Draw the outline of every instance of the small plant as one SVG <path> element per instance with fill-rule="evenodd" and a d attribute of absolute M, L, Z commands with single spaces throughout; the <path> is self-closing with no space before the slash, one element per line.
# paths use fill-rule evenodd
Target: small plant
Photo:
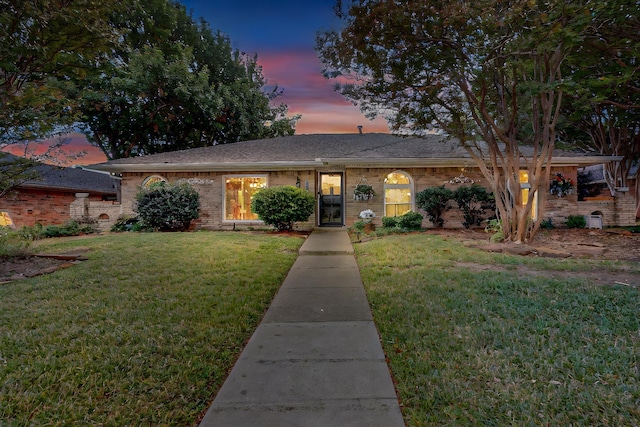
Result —
<path fill-rule="evenodd" d="M 126 215 L 122 215 L 124 216 L 119 217 L 115 223 L 111 228 L 111 232 L 136 232 L 145 230 L 144 226 L 141 221 L 138 217 L 133 217 Z"/>
<path fill-rule="evenodd" d="M 443 213 L 449 208 L 448 203 L 453 197 L 453 192 L 445 187 L 443 186 L 428 188 L 416 194 L 416 205 L 422 210 L 426 212 L 429 220 L 433 223 L 436 228 L 443 228 L 444 220 L 442 217 Z"/>
<path fill-rule="evenodd" d="M 398 223 L 398 227 L 404 230 L 420 230 L 422 227 L 423 215 L 418 212 L 409 211 L 404 214 L 398 217 L 397 216 Z"/>
<path fill-rule="evenodd" d="M 569 178 L 565 178 L 562 173 L 556 173 L 551 180 L 550 185 L 550 194 L 556 194 L 559 198 L 573 193 L 573 181 Z"/>
<path fill-rule="evenodd" d="M 360 183 L 355 187 L 354 192 L 354 200 L 359 201 L 366 201 L 371 199 L 375 196 L 375 192 L 372 186 L 365 183 Z"/>
<path fill-rule="evenodd" d="M 0 258 L 5 257 L 23 257 L 31 254 L 30 248 L 31 244 L 30 239 L 26 239 L 17 231 L 8 227 L 0 227 Z"/>
<path fill-rule="evenodd" d="M 566 225 L 569 228 L 582 228 L 586 227 L 586 219 L 581 215 L 572 215 L 568 217 L 567 216 Z"/>
<path fill-rule="evenodd" d="M 173 185 L 162 182 L 158 182 L 147 188 L 141 188 L 136 196 L 136 210 L 140 219 L 144 225 L 156 230 L 167 231 L 183 231 L 188 229 L 191 221 L 199 217 L 199 193 L 187 183 L 180 183 Z"/>
<path fill-rule="evenodd" d="M 359 217 L 360 218 L 369 222 L 376 216 L 374 212 L 370 209 L 367 209 L 360 212 Z"/>
<path fill-rule="evenodd" d="M 504 241 L 504 234 L 501 220 L 497 219 L 492 219 L 487 222 L 487 226 L 485 228 L 485 232 L 489 233 L 493 233 L 489 240 L 492 242 L 500 242 Z"/>
<path fill-rule="evenodd" d="M 548 218 L 548 219 L 543 220 L 540 225 L 540 228 L 543 229 L 554 229 L 555 227 L 555 225 L 553 223 L 552 218 Z"/>
<path fill-rule="evenodd" d="M 281 186 L 277 187 L 265 188 L 257 192 L 253 197 L 251 204 L 252 211 L 258 214 L 259 218 L 268 225 L 274 226 L 277 230 L 282 231 L 293 230 L 294 222 L 300 222 L 307 221 L 315 209 L 315 199 L 313 195 L 306 190 L 292 186 Z"/>

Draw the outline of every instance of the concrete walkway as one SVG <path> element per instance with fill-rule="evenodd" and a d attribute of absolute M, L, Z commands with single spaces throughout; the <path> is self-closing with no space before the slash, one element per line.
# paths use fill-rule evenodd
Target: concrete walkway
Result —
<path fill-rule="evenodd" d="M 201 427 L 281 426 L 286 427 L 337 426 L 400 427 L 404 425 L 395 392 L 365 294 L 349 237 L 343 229 L 321 229 L 312 232 L 300 249 L 298 257 L 263 320 L 250 340 L 201 423 Z"/>

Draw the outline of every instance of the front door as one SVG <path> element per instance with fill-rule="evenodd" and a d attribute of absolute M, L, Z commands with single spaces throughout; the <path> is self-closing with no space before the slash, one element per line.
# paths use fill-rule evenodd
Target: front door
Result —
<path fill-rule="evenodd" d="M 342 189 L 343 173 L 320 173 L 319 178 L 320 183 L 319 200 L 319 226 L 343 226 L 343 193 Z"/>

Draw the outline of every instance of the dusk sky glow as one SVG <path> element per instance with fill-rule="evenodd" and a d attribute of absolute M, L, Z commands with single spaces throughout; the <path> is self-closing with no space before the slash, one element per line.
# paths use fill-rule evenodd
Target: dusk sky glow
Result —
<path fill-rule="evenodd" d="M 285 92 L 273 102 L 288 104 L 290 115 L 297 114 L 303 115 L 296 128 L 296 134 L 323 133 L 357 133 L 357 125 L 363 125 L 365 132 L 375 132 L 390 133 L 386 122 L 381 118 L 371 121 L 362 114 L 357 106 L 353 105 L 333 89 L 335 82 L 324 78 L 321 73 L 322 65 L 315 51 L 315 38 L 318 31 L 338 29 L 339 22 L 333 12 L 335 0 L 307 0 L 303 1 L 281 0 L 268 1 L 260 0 L 180 0 L 192 13 L 195 19 L 204 18 L 213 30 L 219 30 L 230 38 L 233 48 L 250 55 L 256 54 L 269 85 L 276 85 Z"/>
<path fill-rule="evenodd" d="M 302 118 L 297 123 L 296 134 L 341 133 L 356 133 L 360 124 L 365 133 L 390 133 L 385 119 L 379 117 L 372 121 L 366 118 L 359 109 L 334 90 L 335 81 L 326 79 L 321 75 L 322 65 L 315 50 L 315 40 L 317 32 L 339 28 L 340 23 L 333 11 L 335 0 L 307 0 L 303 1 L 283 0 L 181 0 L 196 21 L 202 18 L 208 22 L 212 31 L 220 31 L 230 39 L 233 48 L 250 56 L 256 55 L 269 88 L 277 85 L 284 93 L 273 101 L 274 106 L 284 103 L 289 106 L 289 115 L 301 114 Z M 106 157 L 99 148 L 89 145 L 82 134 L 74 133 L 64 136 L 69 142 L 64 149 L 70 153 L 85 151 L 84 155 L 71 162 L 87 165 L 105 161 Z M 28 147 L 28 151 L 43 151 L 50 141 Z M 24 146 L 19 145 L 8 151 L 18 155 L 24 155 Z"/>

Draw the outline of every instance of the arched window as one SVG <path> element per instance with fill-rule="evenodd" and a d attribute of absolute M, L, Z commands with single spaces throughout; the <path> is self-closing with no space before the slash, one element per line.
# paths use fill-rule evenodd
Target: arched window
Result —
<path fill-rule="evenodd" d="M 150 188 L 152 185 L 161 182 L 165 182 L 166 184 L 167 180 L 163 177 L 158 175 L 153 175 L 144 179 L 143 184 L 142 182 L 142 187 L 146 189 Z"/>
<path fill-rule="evenodd" d="M 413 182 L 411 178 L 407 173 L 399 171 L 395 171 L 387 175 L 384 181 L 384 190 L 385 216 L 397 216 L 402 215 L 407 212 L 413 210 L 414 201 L 413 194 Z"/>

